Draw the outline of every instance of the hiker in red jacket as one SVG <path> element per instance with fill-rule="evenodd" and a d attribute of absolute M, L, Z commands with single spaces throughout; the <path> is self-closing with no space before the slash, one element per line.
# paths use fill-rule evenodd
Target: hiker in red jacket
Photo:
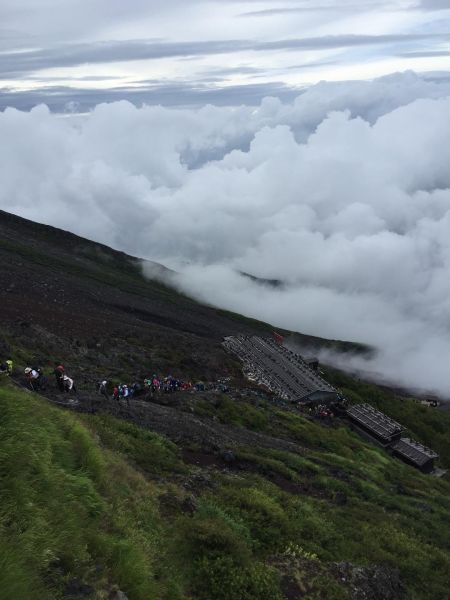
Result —
<path fill-rule="evenodd" d="M 64 365 L 56 363 L 55 364 L 54 374 L 59 391 L 64 392 L 65 390 L 64 380 L 65 370 Z"/>

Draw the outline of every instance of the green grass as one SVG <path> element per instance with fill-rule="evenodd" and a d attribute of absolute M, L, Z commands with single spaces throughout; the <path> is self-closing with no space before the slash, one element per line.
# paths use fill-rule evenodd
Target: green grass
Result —
<path fill-rule="evenodd" d="M 202 416 L 216 417 L 222 423 L 240 426 L 257 431 L 267 431 L 269 427 L 269 421 L 271 412 L 270 407 L 267 403 L 262 403 L 257 407 L 245 401 L 236 401 L 225 394 L 221 394 L 212 398 L 201 398 L 195 402 L 195 413 Z"/>
<path fill-rule="evenodd" d="M 412 398 L 399 397 L 389 391 L 372 384 L 359 381 L 343 373 L 328 368 L 327 373 L 327 379 L 340 388 L 344 394 L 350 399 L 352 403 L 368 402 L 407 428 L 406 433 L 435 450 L 440 456 L 440 462 L 446 468 L 450 467 L 450 413 L 435 408 L 431 408 L 421 405 Z"/>
<path fill-rule="evenodd" d="M 0 572 L 0 599 L 22 598 L 33 599 L 60 598 L 66 583 L 75 577 L 85 581 L 101 593 L 116 584 L 134 599 L 158 598 L 160 585 L 155 578 L 154 563 L 160 552 L 161 523 L 158 516 L 155 487 L 132 469 L 120 458 L 104 450 L 76 416 L 62 412 L 29 395 L 3 385 L 0 389 L 1 432 L 0 453 L 1 494 L 0 511 L 0 555 L 3 568 Z"/>
<path fill-rule="evenodd" d="M 285 572 L 304 589 L 304 597 L 343 600 L 348 597 L 346 586 L 333 577 L 330 563 L 347 561 L 360 566 L 379 564 L 398 569 L 414 600 L 441 600 L 447 595 L 450 566 L 450 482 L 423 475 L 358 438 L 344 427 L 330 430 L 297 414 L 266 406 L 244 406 L 242 424 L 259 412 L 273 426 L 301 441 L 306 448 L 302 455 L 273 449 L 236 448 L 236 456 L 244 468 L 227 471 L 189 467 L 182 462 L 180 448 L 163 437 L 108 415 L 76 415 L 53 407 L 43 400 L 0 382 L 0 467 L 1 485 L 0 514 L 0 600 L 31 599 L 62 599 L 66 584 L 75 578 L 93 587 L 93 600 L 104 600 L 116 585 L 132 600 L 260 600 L 281 600 L 281 580 Z M 230 401 L 211 405 L 224 420 L 239 423 Z M 297 484 L 302 493 L 292 493 L 282 482 Z M 186 511 L 186 499 L 193 508 Z"/>
<path fill-rule="evenodd" d="M 119 453 L 148 475 L 153 476 L 186 472 L 186 467 L 181 460 L 179 448 L 167 439 L 147 430 L 138 427 L 126 421 L 120 421 L 107 414 L 93 416 L 84 414 L 81 418 L 84 423 L 96 433 L 102 445 Z"/>

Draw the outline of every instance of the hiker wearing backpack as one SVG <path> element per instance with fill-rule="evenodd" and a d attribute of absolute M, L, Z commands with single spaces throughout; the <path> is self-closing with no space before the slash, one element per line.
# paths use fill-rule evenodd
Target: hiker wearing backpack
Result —
<path fill-rule="evenodd" d="M 3 374 L 7 376 L 11 376 L 12 375 L 13 367 L 13 361 L 11 360 L 6 360 L 6 361 L 0 364 L 0 374 Z"/>
<path fill-rule="evenodd" d="M 63 378 L 63 384 L 64 392 L 68 393 L 72 391 L 76 394 L 76 388 L 74 382 L 75 381 L 66 375 L 64 375 Z"/>
<path fill-rule="evenodd" d="M 30 387 L 33 391 L 37 391 L 41 389 L 45 383 L 45 378 L 43 374 L 42 369 L 36 368 L 27 367 L 24 371 L 27 378 L 28 383 Z"/>
<path fill-rule="evenodd" d="M 161 383 L 156 374 L 154 374 L 152 380 L 152 392 L 159 392 L 161 387 Z"/>
<path fill-rule="evenodd" d="M 60 392 L 64 392 L 65 391 L 65 387 L 64 380 L 65 370 L 64 365 L 56 363 L 55 364 L 55 368 L 53 372 L 55 376 L 57 386 Z"/>
<path fill-rule="evenodd" d="M 141 383 L 135 382 L 130 386 L 130 397 L 140 396 L 142 394 L 143 390 Z"/>
<path fill-rule="evenodd" d="M 108 400 L 109 398 L 109 397 L 107 389 L 108 385 L 108 381 L 107 380 L 104 380 L 97 382 L 97 390 L 99 394 L 105 396 Z"/>

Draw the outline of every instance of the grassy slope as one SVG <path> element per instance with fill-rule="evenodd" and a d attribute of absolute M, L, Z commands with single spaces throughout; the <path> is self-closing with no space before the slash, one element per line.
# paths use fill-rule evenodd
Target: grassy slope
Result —
<path fill-rule="evenodd" d="M 2 433 L 0 458 L 2 483 L 1 504 L 1 553 L 2 561 L 0 595 L 2 599 L 39 599 L 59 597 L 61 589 L 76 576 L 106 590 L 114 583 L 129 590 L 131 598 L 156 597 L 158 586 L 155 581 L 154 562 L 160 543 L 161 532 L 157 514 L 156 488 L 117 456 L 102 449 L 76 416 L 62 412 L 35 398 L 14 389 L 3 387 L 0 391 Z"/>
<path fill-rule="evenodd" d="M 427 445 L 440 454 L 440 463 L 446 468 L 450 468 L 450 413 L 439 410 L 430 409 L 415 402 L 413 398 L 408 398 L 397 396 L 382 388 L 357 380 L 346 374 L 332 369 L 327 369 L 327 379 L 342 390 L 343 394 L 353 403 L 369 402 L 375 407 L 384 412 L 407 428 L 405 435 L 409 435 Z"/>
<path fill-rule="evenodd" d="M 188 466 L 181 458 L 182 449 L 158 435 L 105 415 L 73 415 L 0 382 L 0 566 L 0 600 L 62 598 L 75 578 L 93 588 L 93 599 L 106 598 L 116 585 L 132 600 L 148 599 L 175 600 L 278 600 L 283 572 L 289 574 L 307 599 L 347 599 L 348 588 L 334 574 L 332 562 L 347 561 L 361 565 L 381 564 L 398 568 L 415 600 L 441 600 L 448 595 L 450 482 L 424 476 L 361 440 L 345 427 L 328 428 L 281 407 L 266 402 L 200 397 L 187 406 L 201 418 L 210 418 L 297 441 L 305 450 L 302 455 L 257 448 L 237 449 L 239 469 Z M 153 324 L 138 320 L 116 333 L 100 349 L 82 338 L 80 352 L 53 334 L 51 324 L 45 322 L 49 335 L 31 338 L 17 329 L 3 336 L 20 368 L 36 354 L 69 362 L 79 381 L 86 369 L 92 377 L 102 376 L 107 363 L 110 375 L 125 379 L 135 377 L 137 365 L 151 366 L 161 373 L 177 368 L 182 376 L 201 377 L 206 365 L 217 377 L 225 360 L 230 373 L 238 367 L 208 339 L 184 336 L 175 329 L 162 331 L 160 340 Z M 130 298 L 151 298 L 169 304 L 176 311 L 196 314 L 199 305 L 165 286 L 145 280 L 131 257 L 63 232 L 0 214 L 11 226 L 11 236 L 0 239 L 0 250 L 57 277 L 64 272 L 103 290 L 121 288 Z M 407 426 L 414 437 L 440 451 L 442 464 L 450 467 L 450 417 L 330 370 L 329 377 L 353 402 L 368 401 Z M 271 327 L 224 311 L 212 310 L 207 317 L 258 331 Z M 204 355 L 216 353 L 215 363 Z"/>
<path fill-rule="evenodd" d="M 59 598 L 74 577 L 94 588 L 93 598 L 105 598 L 116 585 L 132 600 L 155 599 L 254 600 L 280 598 L 280 574 L 276 567 L 290 572 L 308 598 L 347 599 L 347 589 L 332 575 L 331 562 L 347 560 L 360 565 L 384 564 L 398 569 L 416 599 L 441 600 L 448 592 L 450 483 L 424 476 L 365 443 L 345 428 L 327 429 L 296 414 L 264 403 L 258 406 L 240 402 L 238 411 L 229 398 L 216 408 L 206 407 L 204 402 L 195 407 L 195 412 L 214 412 L 223 422 L 254 422 L 256 428 L 297 439 L 306 449 L 304 455 L 242 447 L 237 454 L 244 467 L 238 470 L 201 469 L 183 464 L 178 447 L 160 436 L 105 415 L 75 415 L 54 408 L 41 399 L 22 392 L 3 382 L 0 386 L 0 462 L 2 485 L 0 508 L 0 600 Z M 279 484 L 279 479 L 297 487 L 296 493 Z"/>

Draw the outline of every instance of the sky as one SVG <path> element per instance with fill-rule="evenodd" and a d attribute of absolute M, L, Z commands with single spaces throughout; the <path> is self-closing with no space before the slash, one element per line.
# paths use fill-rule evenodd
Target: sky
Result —
<path fill-rule="evenodd" d="M 199 300 L 272 323 L 278 327 L 322 337 L 366 343 L 377 349 L 372 358 L 329 356 L 324 359 L 393 383 L 450 397 L 450 143 L 450 0 L 362 0 L 270 1 L 206 0 L 151 2 L 140 0 L 91 0 L 82 4 L 73 0 L 1 0 L 0 15 L 0 208 L 39 222 L 50 224 L 149 260 L 155 260 L 178 271 L 171 283 Z M 282 281 L 277 289 L 241 275 Z"/>
<path fill-rule="evenodd" d="M 28 110 L 42 101 L 58 112 L 85 111 L 101 102 L 127 99 L 139 106 L 143 103 L 182 106 L 258 104 L 264 96 L 275 96 L 287 101 L 293 100 L 302 89 L 322 80 L 335 81 L 370 79 L 393 72 L 409 70 L 429 72 L 446 70 L 450 60 L 450 0 L 192 0 L 88 0 L 2 0 L 0 7 L 0 108 L 11 106 Z"/>

